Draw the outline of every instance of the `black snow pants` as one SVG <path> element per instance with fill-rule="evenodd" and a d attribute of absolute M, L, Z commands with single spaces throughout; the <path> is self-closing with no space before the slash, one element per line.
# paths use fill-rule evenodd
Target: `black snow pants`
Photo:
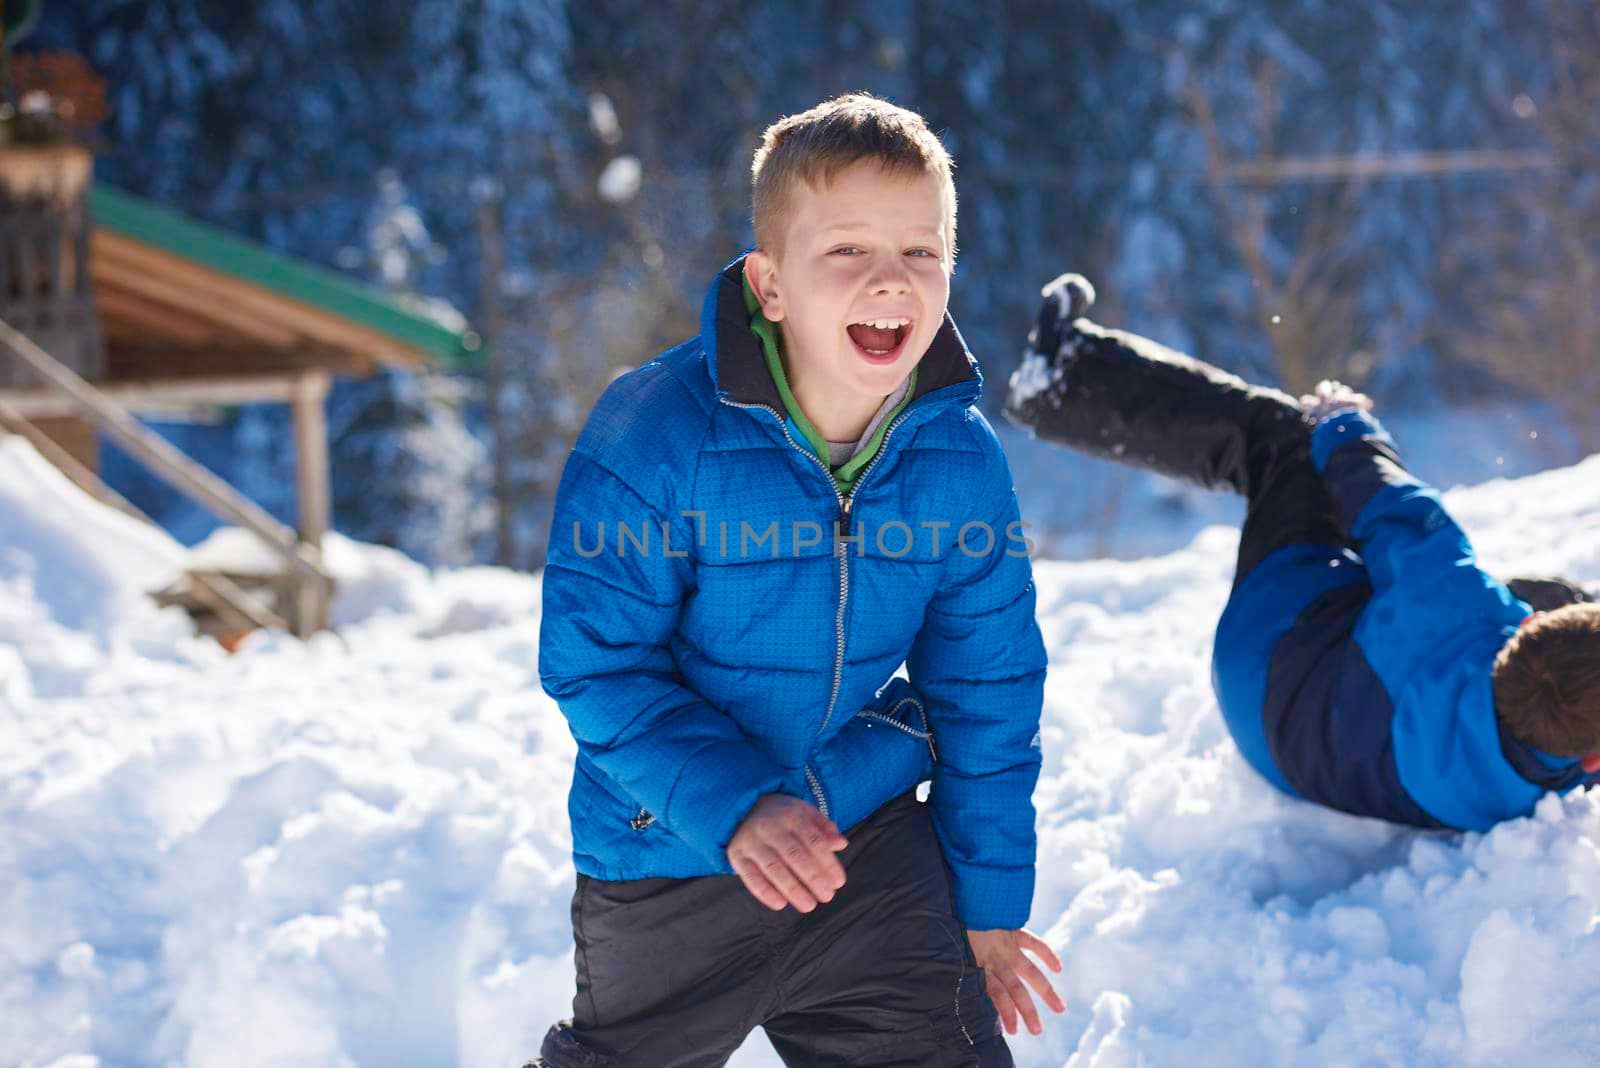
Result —
<path fill-rule="evenodd" d="M 707 1068 L 723 1064 L 758 1025 L 790 1068 L 939 1068 L 1011 1066 L 1013 1062 L 962 927 L 953 914 L 950 876 L 926 806 L 910 791 L 847 832 L 849 845 L 840 855 L 847 881 L 832 901 L 803 916 L 791 908 L 775 913 L 759 903 L 734 876 L 606 881 L 579 876 L 572 907 L 578 986 L 572 1018 L 550 1028 L 535 1065 L 550 1068 Z"/>
<path fill-rule="evenodd" d="M 1137 335 L 1104 328 L 1083 317 L 1063 324 L 1048 301 L 1030 342 L 1036 351 L 1058 353 L 1054 382 L 1047 390 L 1008 399 L 1006 415 L 1041 439 L 1215 489 L 1233 489 L 1248 500 L 1234 585 L 1271 553 L 1293 544 L 1346 545 L 1348 541 L 1331 495 L 1310 457 L 1310 427 L 1296 401 L 1278 390 L 1247 384 L 1243 379 Z M 1506 579 L 1512 593 L 1542 612 L 1596 598 L 1578 583 L 1562 577 L 1544 576 Z"/>
<path fill-rule="evenodd" d="M 1047 352 L 1062 351 L 1055 383 L 1048 390 L 1009 401 L 1005 414 L 1043 439 L 1213 489 L 1233 489 L 1249 502 L 1241 537 L 1235 583 L 1278 548 L 1301 543 L 1340 545 L 1346 541 L 1332 498 L 1310 457 L 1310 426 L 1296 400 L 1277 390 L 1247 384 L 1243 379 L 1134 334 L 1105 329 L 1082 317 L 1066 327 L 1042 318 L 1034 342 Z"/>

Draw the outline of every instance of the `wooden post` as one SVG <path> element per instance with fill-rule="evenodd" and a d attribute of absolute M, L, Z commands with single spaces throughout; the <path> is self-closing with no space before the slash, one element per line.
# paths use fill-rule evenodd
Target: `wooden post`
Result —
<path fill-rule="evenodd" d="M 300 541 L 320 550 L 331 518 L 329 447 L 327 437 L 326 400 L 330 385 L 329 375 L 322 372 L 307 372 L 296 377 L 292 389 L 292 409 L 296 460 L 298 533 Z M 294 630 L 299 637 L 306 637 L 327 627 L 332 587 L 323 577 L 300 573 L 294 580 Z"/>

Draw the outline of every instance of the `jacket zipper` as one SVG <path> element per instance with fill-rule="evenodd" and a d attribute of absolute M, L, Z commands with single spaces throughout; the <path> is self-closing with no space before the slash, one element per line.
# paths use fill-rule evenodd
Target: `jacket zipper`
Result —
<path fill-rule="evenodd" d="M 808 784 L 818 805 L 820 812 L 825 816 L 830 816 L 830 806 L 818 778 L 808 762 L 803 767 L 803 771 Z"/>
<path fill-rule="evenodd" d="M 822 717 L 822 726 L 816 731 L 820 736 L 834 716 L 834 709 L 838 704 L 838 688 L 845 678 L 845 601 L 850 595 L 850 554 L 841 538 L 838 544 L 838 616 L 837 623 L 838 641 L 834 659 L 834 693 L 827 703 L 827 715 Z M 872 457 L 856 478 L 856 484 L 850 488 L 850 496 L 839 494 L 837 483 L 834 488 L 847 537 L 850 532 L 850 508 L 856 501 L 856 494 L 890 445 L 890 440 L 911 410 L 907 403 L 907 410 L 896 416 L 878 443 L 877 456 Z M 827 472 L 830 481 L 835 473 Z M 789 427 L 784 427 L 784 433 L 789 432 Z"/>
<path fill-rule="evenodd" d="M 844 646 L 844 617 L 846 599 L 848 594 L 848 562 L 841 542 L 836 542 L 835 555 L 839 562 L 840 586 L 839 605 L 836 614 L 836 647 L 832 689 L 828 706 L 822 726 L 815 734 L 820 735 L 833 713 L 841 683 Z M 735 408 L 764 410 L 773 416 L 791 447 L 807 457 L 820 469 L 833 491 L 842 517 L 848 531 L 849 504 L 846 497 L 840 492 L 831 472 L 823 461 L 814 452 L 800 447 L 789 430 L 786 420 L 770 405 L 734 401 L 720 397 L 722 403 Z M 831 816 L 829 803 L 818 778 L 808 761 L 803 767 L 804 775 L 823 816 Z"/>
<path fill-rule="evenodd" d="M 924 706 L 914 698 L 903 698 L 886 713 L 873 710 L 864 710 L 858 714 L 860 717 L 882 722 L 914 737 L 924 740 L 929 748 L 931 758 L 937 762 L 937 752 Z M 917 710 L 923 725 L 923 730 L 919 731 L 895 718 L 899 710 L 907 704 L 913 705 Z"/>
<path fill-rule="evenodd" d="M 820 470 L 833 490 L 838 505 L 844 535 L 850 534 L 850 519 L 854 493 L 882 458 L 892 435 L 908 414 L 910 406 L 892 421 L 879 445 L 877 453 L 857 478 L 849 496 L 841 492 L 831 470 L 812 450 L 801 448 L 789 430 L 787 420 L 770 405 L 735 401 L 722 397 L 721 402 L 733 408 L 764 410 L 773 416 L 791 447 L 809 458 Z M 842 673 L 845 648 L 845 623 L 849 586 L 848 554 L 843 538 L 835 540 L 835 553 L 839 569 L 839 594 L 835 628 L 836 647 L 831 693 L 823 721 L 813 737 L 819 737 L 827 728 L 835 711 L 842 682 Z M 830 816 L 830 806 L 817 776 L 808 761 L 802 769 L 823 816 Z"/>

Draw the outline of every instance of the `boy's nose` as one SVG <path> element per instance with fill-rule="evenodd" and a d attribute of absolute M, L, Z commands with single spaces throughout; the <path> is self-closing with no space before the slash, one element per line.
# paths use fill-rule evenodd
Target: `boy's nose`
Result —
<path fill-rule="evenodd" d="M 869 284 L 871 291 L 876 294 L 893 294 L 910 292 L 910 274 L 897 256 L 892 262 L 883 264 L 874 274 Z"/>

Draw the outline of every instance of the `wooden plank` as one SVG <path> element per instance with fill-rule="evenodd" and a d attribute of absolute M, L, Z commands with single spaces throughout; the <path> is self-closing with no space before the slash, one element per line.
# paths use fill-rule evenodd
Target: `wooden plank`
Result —
<path fill-rule="evenodd" d="M 331 512 L 330 465 L 326 416 L 326 399 L 331 381 L 326 374 L 313 372 L 300 375 L 294 380 L 292 406 L 296 456 L 298 531 L 301 541 L 319 548 L 329 528 Z M 303 575 L 296 578 L 294 623 L 297 633 L 310 634 L 327 628 L 332 589 L 331 585 L 319 579 Z"/>
<path fill-rule="evenodd" d="M 0 316 L 48 347 L 60 361 L 86 377 L 98 377 L 103 355 L 91 303 L 74 277 L 75 250 L 85 231 L 81 197 L 71 190 L 79 157 L 20 148 L 20 155 L 0 154 L 0 185 L 8 185 L 0 228 L 0 274 L 4 275 L 0 290 Z M 9 363 L 0 373 L 0 387 L 19 381 Z M 77 150 L 86 167 L 88 155 Z"/>
<path fill-rule="evenodd" d="M 241 635 L 255 629 L 269 629 L 290 630 L 285 619 L 222 575 L 199 572 L 187 572 L 184 577 L 187 581 L 189 595 L 197 602 L 215 613 L 222 621 L 222 634 Z M 224 640 L 224 647 L 232 651 L 233 646 Z"/>
<path fill-rule="evenodd" d="M 200 319 L 217 324 L 242 337 L 259 343 L 288 347 L 300 344 L 303 336 L 284 324 L 283 318 L 265 314 L 234 299 L 232 294 L 210 287 L 192 286 L 162 273 L 97 254 L 94 264 L 95 286 L 121 290 L 157 305 L 178 309 Z M 96 244 L 107 244 L 103 239 Z"/>
<path fill-rule="evenodd" d="M 252 532 L 279 552 L 294 571 L 330 581 L 318 547 L 301 545 L 293 532 L 209 470 L 188 457 L 164 439 L 138 422 L 133 416 L 6 323 L 0 322 L 0 344 L 12 351 L 44 379 L 77 402 L 83 414 L 153 472 L 219 516 Z"/>
<path fill-rule="evenodd" d="M 11 238 L 18 255 L 19 300 L 25 305 L 31 306 L 36 302 L 38 294 L 38 270 L 36 246 L 38 212 L 22 212 L 12 220 Z"/>
<path fill-rule="evenodd" d="M 331 381 L 326 374 L 313 372 L 300 375 L 294 380 L 291 399 L 296 453 L 299 529 L 301 540 L 319 547 L 330 526 L 330 465 L 325 404 Z"/>
<path fill-rule="evenodd" d="M 37 419 L 32 422 L 39 431 L 89 471 L 99 471 L 99 439 L 94 427 L 75 413 L 71 416 Z"/>
<path fill-rule="evenodd" d="M 75 260 L 73 266 L 74 293 L 81 297 L 89 298 L 93 296 L 89 273 L 91 250 L 91 233 L 93 229 L 85 203 L 80 201 L 75 210 L 78 224 L 75 236 Z"/>
<path fill-rule="evenodd" d="M 161 250 L 102 229 L 96 233 L 94 264 L 97 281 L 102 271 L 117 269 L 162 278 L 166 283 L 212 300 L 227 300 L 233 307 L 288 326 L 321 342 L 406 368 L 424 367 L 425 361 L 411 348 L 396 343 L 385 335 L 332 314 Z"/>
<path fill-rule="evenodd" d="M 238 344 L 232 333 L 218 328 L 216 324 L 184 310 L 156 303 L 110 286 L 98 287 L 96 298 L 110 346 L 114 349 L 126 339 L 135 339 L 142 345 L 165 341 L 188 346 Z"/>
<path fill-rule="evenodd" d="M 292 398 L 292 379 L 285 375 L 221 376 L 96 383 L 98 392 L 114 404 L 133 412 L 167 412 L 259 403 L 288 403 Z M 81 413 L 83 407 L 77 400 L 50 387 L 22 390 L 0 390 L 0 397 L 26 418 L 52 418 Z"/>
<path fill-rule="evenodd" d="M 67 219 L 63 213 L 52 213 L 43 218 L 40 231 L 43 242 L 42 252 L 45 260 L 47 293 L 55 326 L 60 329 L 67 325 L 68 301 L 71 295 L 64 271 L 64 261 L 67 257 Z"/>
<path fill-rule="evenodd" d="M 227 376 L 295 375 L 307 371 L 356 374 L 364 372 L 369 365 L 352 365 L 344 352 L 311 345 L 290 349 L 224 344 L 192 346 L 149 344 L 122 344 L 111 349 L 106 382 L 176 378 L 215 378 Z"/>

